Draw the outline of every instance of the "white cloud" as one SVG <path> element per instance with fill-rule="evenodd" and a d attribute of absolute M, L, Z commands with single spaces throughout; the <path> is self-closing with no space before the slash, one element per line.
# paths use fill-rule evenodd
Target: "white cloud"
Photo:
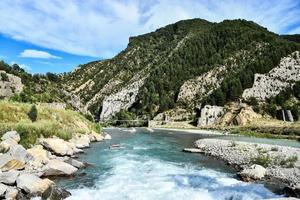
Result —
<path fill-rule="evenodd" d="M 26 41 L 39 46 L 56 50 L 59 50 L 79 55 L 86 55 L 100 57 L 110 57 L 114 55 L 125 47 L 128 41 L 129 36 L 136 35 L 152 31 L 160 27 L 179 20 L 199 17 L 210 21 L 217 22 L 227 19 L 243 18 L 248 20 L 252 20 L 266 27 L 270 30 L 279 33 L 289 33 L 292 26 L 296 32 L 300 24 L 300 12 L 298 0 L 245 0 L 241 1 L 233 0 L 221 0 L 217 1 L 203 0 L 149 0 L 145 1 L 141 0 L 70 0 L 66 1 L 56 0 L 0 0 L 0 32 L 18 40 Z"/>
<path fill-rule="evenodd" d="M 31 58 L 48 59 L 61 59 L 61 57 L 55 56 L 47 52 L 43 51 L 35 50 L 31 49 L 28 49 L 24 50 L 24 51 L 20 53 L 20 57 L 27 58 Z"/>

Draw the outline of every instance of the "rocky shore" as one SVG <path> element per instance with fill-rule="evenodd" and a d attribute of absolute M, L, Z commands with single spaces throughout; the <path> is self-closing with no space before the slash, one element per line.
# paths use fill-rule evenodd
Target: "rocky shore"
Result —
<path fill-rule="evenodd" d="M 300 197 L 300 149 L 291 147 L 274 145 L 253 143 L 218 139 L 200 139 L 195 142 L 195 149 L 185 149 L 184 151 L 195 153 L 202 153 L 223 161 L 227 164 L 234 167 L 237 171 L 237 175 L 244 181 L 251 181 L 263 183 L 277 192 L 289 196 Z"/>
<path fill-rule="evenodd" d="M 22 145 L 19 144 L 21 137 L 16 131 L 11 131 L 4 134 L 1 139 L 0 147 L 1 151 L 0 156 L 0 199 L 4 198 L 9 200 L 20 199 L 29 199 L 33 197 L 41 197 L 42 199 L 55 200 L 64 199 L 71 195 L 68 191 L 58 187 L 49 178 L 57 176 L 71 176 L 75 174 L 79 168 L 84 168 L 86 164 L 75 159 L 77 153 L 83 153 L 83 149 L 89 147 L 90 142 L 98 142 L 107 139 L 111 139 L 110 135 L 102 135 L 95 132 L 88 134 L 80 134 L 74 135 L 72 139 L 68 141 L 55 137 L 51 138 L 40 138 L 38 143 L 29 149 L 25 149 Z"/>

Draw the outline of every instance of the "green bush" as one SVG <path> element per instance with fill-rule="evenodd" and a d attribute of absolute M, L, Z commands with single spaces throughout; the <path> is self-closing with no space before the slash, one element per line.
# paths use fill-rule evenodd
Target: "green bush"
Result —
<path fill-rule="evenodd" d="M 253 164 L 257 164 L 260 165 L 264 167 L 268 167 L 268 166 L 272 165 L 273 161 L 270 156 L 269 154 L 263 154 L 256 157 L 253 157 L 251 160 L 252 165 Z"/>
<path fill-rule="evenodd" d="M 6 73 L 2 73 L 0 74 L 1 76 L 1 80 L 4 81 L 9 81 L 9 79 Z"/>
<path fill-rule="evenodd" d="M 36 107 L 37 106 L 33 105 L 28 113 L 28 116 L 31 120 L 33 122 L 37 121 L 38 112 Z"/>

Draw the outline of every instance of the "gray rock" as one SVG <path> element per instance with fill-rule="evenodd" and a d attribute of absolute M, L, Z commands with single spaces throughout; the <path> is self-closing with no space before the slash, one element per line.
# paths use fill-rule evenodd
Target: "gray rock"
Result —
<path fill-rule="evenodd" d="M 0 147 L 2 151 L 7 152 L 10 148 L 10 147 L 18 144 L 16 141 L 10 138 L 9 138 L 5 140 L 0 143 Z"/>
<path fill-rule="evenodd" d="M 8 187 L 7 191 L 6 189 L 5 198 L 7 200 L 17 200 L 18 198 L 18 194 L 19 192 L 16 187 Z"/>
<path fill-rule="evenodd" d="M 0 182 L 8 185 L 13 185 L 16 181 L 17 177 L 19 176 L 20 172 L 16 170 L 11 170 L 7 172 L 0 172 Z"/>
<path fill-rule="evenodd" d="M 238 174 L 242 179 L 243 180 L 245 181 L 260 180 L 264 177 L 266 173 L 266 169 L 259 165 L 255 164 L 251 166 L 244 169 L 240 172 Z"/>
<path fill-rule="evenodd" d="M 7 139 L 12 139 L 18 143 L 19 141 L 20 143 L 20 135 L 15 131 L 8 131 L 10 132 L 6 132 L 1 138 L 2 142 L 3 141 Z"/>
<path fill-rule="evenodd" d="M 31 196 L 38 195 L 42 195 L 50 186 L 54 184 L 53 182 L 48 179 L 42 179 L 32 174 L 21 174 L 17 179 L 17 187 L 23 190 L 27 193 L 31 194 Z"/>
<path fill-rule="evenodd" d="M 13 145 L 15 146 L 11 146 L 9 151 L 8 152 L 12 157 L 22 162 L 26 163 L 33 159 L 33 156 L 28 153 L 25 148 L 21 145 Z"/>
<path fill-rule="evenodd" d="M 74 150 L 76 147 L 75 145 L 69 142 L 67 142 L 59 138 L 44 138 L 39 140 L 42 146 L 48 150 L 52 151 L 53 152 L 57 155 L 63 156 L 67 155 L 70 156 L 74 154 Z"/>
<path fill-rule="evenodd" d="M 9 187 L 1 183 L 0 184 L 0 197 L 4 197 L 5 194 L 8 188 Z"/>
<path fill-rule="evenodd" d="M 104 140 L 109 140 L 113 138 L 107 133 L 105 133 Z"/>
<path fill-rule="evenodd" d="M 195 148 L 187 148 L 183 149 L 184 152 L 195 153 L 199 153 L 203 152 L 199 149 Z"/>
<path fill-rule="evenodd" d="M 50 187 L 42 194 L 42 199 L 45 200 L 60 200 L 65 199 L 70 196 L 71 196 L 71 193 L 64 189 L 58 187 L 54 185 Z"/>
<path fill-rule="evenodd" d="M 6 73 L 5 71 L 1 70 L 0 69 L 0 74 L 1 74 L 5 73 L 8 78 L 8 80 L 2 80 L 0 77 L 0 98 L 8 98 L 12 96 L 17 93 L 19 93 L 23 90 L 24 84 L 23 86 L 21 78 L 12 74 Z"/>
<path fill-rule="evenodd" d="M 204 108 L 201 109 L 201 115 L 199 119 L 198 118 L 198 122 L 197 126 L 210 126 L 217 125 L 219 121 L 224 114 L 224 107 L 216 106 L 205 105 Z"/>
<path fill-rule="evenodd" d="M 44 171 L 43 176 L 69 176 L 74 174 L 78 169 L 75 167 L 71 165 L 60 160 L 54 159 L 55 160 L 51 160 L 46 164 L 46 168 Z"/>
<path fill-rule="evenodd" d="M 65 161 L 67 163 L 77 168 L 81 168 L 85 167 L 85 164 L 79 161 L 72 158 L 69 158 L 69 159 Z"/>
<path fill-rule="evenodd" d="M 88 135 L 84 134 L 79 134 L 81 135 L 78 135 L 70 140 L 71 143 L 75 144 L 76 148 L 80 148 L 78 149 L 84 148 L 88 148 L 90 144 L 90 137 Z"/>
<path fill-rule="evenodd" d="M 1 168 L 8 162 L 13 159 L 9 154 L 3 154 L 1 155 L 0 156 L 0 168 Z"/>

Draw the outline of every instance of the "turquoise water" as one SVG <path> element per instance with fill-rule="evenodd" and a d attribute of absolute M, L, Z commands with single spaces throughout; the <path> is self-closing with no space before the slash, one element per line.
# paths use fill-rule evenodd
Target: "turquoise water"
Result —
<path fill-rule="evenodd" d="M 246 200 L 272 198 L 279 197 L 262 185 L 246 183 L 237 180 L 234 173 L 230 168 L 215 160 L 200 154 L 191 154 L 182 152 L 183 148 L 193 146 L 193 141 L 208 136 L 196 134 L 184 134 L 173 132 L 169 134 L 163 131 L 150 132 L 145 129 L 137 129 L 137 132 L 132 133 L 118 129 L 109 129 L 107 130 L 112 136 L 113 140 L 92 144 L 90 148 L 85 150 L 85 154 L 80 155 L 79 160 L 91 163 L 95 166 L 81 170 L 74 178 L 56 180 L 57 184 L 69 190 L 73 194 L 69 199 L 87 200 L 91 199 L 112 200 L 116 199 L 121 200 L 172 200 L 176 199 L 197 200 L 209 200 L 213 199 L 222 200 Z M 118 149 L 110 149 L 110 144 L 121 144 L 122 148 Z"/>

